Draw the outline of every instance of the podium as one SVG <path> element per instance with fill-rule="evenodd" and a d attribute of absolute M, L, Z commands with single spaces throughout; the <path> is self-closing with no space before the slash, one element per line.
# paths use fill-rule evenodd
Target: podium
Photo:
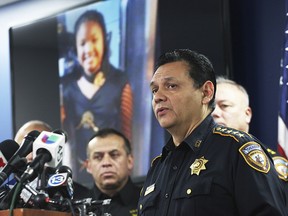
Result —
<path fill-rule="evenodd" d="M 18 208 L 13 210 L 13 216 L 69 216 L 73 215 L 71 213 L 63 212 L 54 211 L 38 209 L 34 209 Z M 0 212 L 0 216 L 9 216 L 9 210 L 1 210 Z"/>

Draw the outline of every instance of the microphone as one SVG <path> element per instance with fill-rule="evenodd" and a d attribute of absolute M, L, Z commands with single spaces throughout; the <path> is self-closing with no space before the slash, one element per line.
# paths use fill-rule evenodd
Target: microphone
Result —
<path fill-rule="evenodd" d="M 33 145 L 33 160 L 29 166 L 27 168 L 23 174 L 20 179 L 20 182 L 23 183 L 36 177 L 38 173 L 42 173 L 44 166 L 45 165 L 49 167 L 57 167 L 60 163 L 62 161 L 63 155 L 63 148 L 65 141 L 67 138 L 63 133 L 59 134 L 59 129 L 57 132 L 58 133 L 43 131 L 41 133 L 34 142 Z"/>
<path fill-rule="evenodd" d="M 54 198 L 58 197 L 63 198 L 73 199 L 74 190 L 73 188 L 72 171 L 70 167 L 62 165 L 64 166 L 61 166 L 57 169 L 55 174 L 50 177 L 48 181 L 47 186 L 46 188 L 49 195 L 49 197 Z"/>
<path fill-rule="evenodd" d="M 49 132 L 43 131 L 33 144 L 33 158 L 35 159 L 41 152 L 45 152 L 46 149 L 51 155 L 51 160 L 48 161 L 46 165 L 49 167 L 56 167 L 59 165 L 63 158 L 63 147 L 67 140 L 67 136 L 65 131 L 58 129 L 51 132 Z"/>
<path fill-rule="evenodd" d="M 39 135 L 39 131 L 37 134 L 35 131 L 31 132 L 25 136 L 25 139 L 19 149 L 19 145 L 13 140 L 7 140 L 2 142 L 0 151 L 2 155 L 0 160 L 2 159 L 1 165 L 2 165 L 6 164 L 2 170 L 0 174 L 0 185 L 2 185 L 11 173 L 16 171 L 16 169 L 21 167 L 23 168 L 26 164 L 25 158 L 23 161 L 23 157 L 24 157 L 29 154 L 28 153 L 32 151 L 32 143 L 35 139 L 35 137 Z"/>
<path fill-rule="evenodd" d="M 35 131 L 32 131 L 26 135 L 20 147 L 13 155 L 9 160 L 5 167 L 3 169 L 0 174 L 0 186 L 6 180 L 11 173 L 15 171 L 15 167 L 19 162 L 23 161 L 23 157 L 26 157 L 31 151 L 32 153 L 32 145 L 34 141 L 38 136 L 40 134 L 38 131 L 34 130 Z M 14 144 L 14 142 L 19 146 L 14 140 L 13 142 Z"/>
<path fill-rule="evenodd" d="M 0 143 L 0 170 L 4 170 L 3 169 L 7 164 L 8 161 L 18 149 L 19 147 L 18 143 L 17 143 L 13 140 L 6 140 Z M 0 200 L 2 200 L 6 195 L 11 188 L 15 185 L 16 181 L 14 178 L 14 177 L 9 178 L 8 177 L 6 181 L 3 182 L 0 189 Z"/>
<path fill-rule="evenodd" d="M 0 143 L 0 164 L 2 172 L 3 170 L 3 166 L 4 168 L 6 167 L 8 162 L 19 148 L 19 147 L 18 143 L 13 140 L 6 140 Z M 2 184 L 0 190 L 0 199 L 2 203 L 3 198 L 4 199 L 16 182 L 16 181 L 13 176 L 12 179 L 10 177 L 5 178 L 5 175 L 8 175 L 0 173 L 1 176 L 4 176 L 4 178 L 2 180 Z M 0 209 L 2 209 L 1 203 L 0 204 Z"/>
<path fill-rule="evenodd" d="M 18 142 L 17 144 L 14 140 L 4 140 L 4 141 L 0 143 L 0 170 L 4 170 L 3 169 L 7 164 L 7 163 L 12 157 L 19 148 Z"/>

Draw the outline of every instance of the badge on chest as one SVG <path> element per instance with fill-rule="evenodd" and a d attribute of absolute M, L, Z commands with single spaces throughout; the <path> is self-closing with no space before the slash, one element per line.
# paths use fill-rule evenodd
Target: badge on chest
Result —
<path fill-rule="evenodd" d="M 206 166 L 204 165 L 209 161 L 205 159 L 203 155 L 201 158 L 195 160 L 190 167 L 191 171 L 191 175 L 193 175 L 194 174 L 199 176 L 200 172 L 204 170 L 206 170 Z"/>

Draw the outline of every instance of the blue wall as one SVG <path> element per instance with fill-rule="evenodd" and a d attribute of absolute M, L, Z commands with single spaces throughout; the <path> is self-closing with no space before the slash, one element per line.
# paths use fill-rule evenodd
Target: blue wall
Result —
<path fill-rule="evenodd" d="M 279 79 L 281 71 L 280 62 L 282 55 L 284 43 L 285 5 L 284 0 L 276 0 L 272 1 L 268 0 L 243 0 L 239 1 L 231 1 L 231 20 L 233 59 L 233 78 L 238 82 L 245 86 L 250 96 L 250 103 L 252 108 L 253 114 L 250 131 L 254 135 L 267 145 L 275 149 L 277 144 L 277 119 L 279 99 Z"/>
<path fill-rule="evenodd" d="M 178 0 L 176 5 L 174 0 L 159 0 L 160 28 L 160 53 L 168 49 L 181 48 L 187 48 L 194 49 L 207 55 L 213 63 L 217 74 L 227 75 L 244 86 L 247 90 L 250 96 L 250 103 L 253 113 L 250 132 L 271 148 L 276 149 L 277 141 L 277 121 L 279 94 L 280 61 L 282 57 L 284 34 L 285 12 L 285 7 L 284 0 L 220 0 L 216 1 L 198 0 Z M 222 8 L 222 18 L 219 20 L 219 8 Z M 214 29 L 211 31 L 211 22 Z M 223 43 L 225 47 L 221 47 L 221 43 Z M 223 68 L 223 64 L 226 64 L 226 68 Z M 224 24 L 224 28 L 220 26 Z M 219 29 L 223 31 L 219 33 Z M 228 7 L 223 7 L 228 4 Z"/>

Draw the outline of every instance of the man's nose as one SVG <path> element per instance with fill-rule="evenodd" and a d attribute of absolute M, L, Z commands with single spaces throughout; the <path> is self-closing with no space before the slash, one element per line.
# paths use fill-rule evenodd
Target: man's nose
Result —
<path fill-rule="evenodd" d="M 167 98 L 163 91 L 160 89 L 158 89 L 157 92 L 154 93 L 153 98 L 154 102 L 157 103 L 162 102 L 160 101 L 165 101 Z"/>
<path fill-rule="evenodd" d="M 112 163 L 111 162 L 112 159 L 111 158 L 107 153 L 106 156 L 105 154 L 102 160 L 102 166 L 107 167 L 107 166 L 111 166 Z"/>
<path fill-rule="evenodd" d="M 215 118 L 220 117 L 221 110 L 220 109 L 218 105 L 215 105 L 215 108 L 213 112 L 212 113 L 212 117 Z"/>

